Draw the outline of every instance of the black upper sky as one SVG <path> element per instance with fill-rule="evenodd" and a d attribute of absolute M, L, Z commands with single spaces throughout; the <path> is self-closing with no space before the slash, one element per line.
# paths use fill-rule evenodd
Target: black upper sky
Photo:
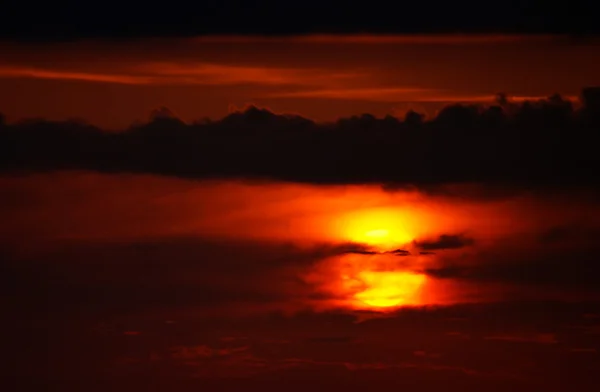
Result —
<path fill-rule="evenodd" d="M 9 0 L 0 5 L 0 38 L 11 40 L 59 41 L 88 38 L 159 37 L 203 35 L 207 34 L 276 35 L 318 33 L 552 33 L 594 34 L 599 32 L 593 0 L 558 1 L 554 2 L 535 0 L 505 0 L 500 2 L 471 0 L 445 1 L 434 0 L 409 2 L 382 0 L 359 1 L 335 0 L 331 1 L 315 0 L 292 1 L 264 0 L 243 1 L 227 0 L 213 0 L 193 1 L 176 0 L 165 2 L 68 1 L 36 2 Z"/>

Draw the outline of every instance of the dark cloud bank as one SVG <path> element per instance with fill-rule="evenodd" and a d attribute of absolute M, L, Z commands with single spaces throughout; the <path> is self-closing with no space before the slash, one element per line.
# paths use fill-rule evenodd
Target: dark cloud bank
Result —
<path fill-rule="evenodd" d="M 597 153 L 598 132 L 600 128 L 600 89 L 584 89 L 582 109 L 574 109 L 573 104 L 557 95 L 541 101 L 516 104 L 509 102 L 502 95 L 493 106 L 455 105 L 446 107 L 434 119 L 426 120 L 419 113 L 409 112 L 402 121 L 394 117 L 376 118 L 369 114 L 341 119 L 335 123 L 319 124 L 300 116 L 282 115 L 254 107 L 231 114 L 220 120 L 186 124 L 165 108 L 154 111 L 149 122 L 135 125 L 122 132 L 109 132 L 76 121 L 58 122 L 43 120 L 30 120 L 0 125 L 0 166 L 3 171 L 73 169 L 85 169 L 106 172 L 125 172 L 148 173 L 194 178 L 238 178 L 269 179 L 316 183 L 336 183 L 431 184 L 449 182 L 469 182 L 543 184 L 565 186 L 569 184 L 597 184 L 600 157 Z"/>

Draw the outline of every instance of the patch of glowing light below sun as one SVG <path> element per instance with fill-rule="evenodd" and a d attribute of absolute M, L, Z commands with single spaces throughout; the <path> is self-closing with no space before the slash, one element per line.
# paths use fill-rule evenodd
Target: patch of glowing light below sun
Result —
<path fill-rule="evenodd" d="M 422 274 L 407 272 L 383 271 L 364 271 L 358 274 L 358 280 L 362 282 L 366 288 L 354 295 L 355 299 L 371 307 L 382 308 L 393 307 L 405 305 L 418 305 L 421 290 L 426 280 L 426 276 Z"/>

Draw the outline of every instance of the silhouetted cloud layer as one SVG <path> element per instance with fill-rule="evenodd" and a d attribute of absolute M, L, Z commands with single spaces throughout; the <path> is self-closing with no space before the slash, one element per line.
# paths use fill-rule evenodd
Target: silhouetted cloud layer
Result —
<path fill-rule="evenodd" d="M 252 106 L 241 112 L 232 113 L 221 120 L 186 124 L 165 108 L 154 111 L 148 123 L 134 125 L 122 132 L 109 132 L 78 122 L 52 122 L 44 120 L 28 120 L 13 124 L 0 123 L 1 167 L 5 170 L 91 169 L 106 172 L 127 172 L 150 173 L 195 178 L 239 178 L 272 179 L 316 183 L 396 183 L 431 184 L 447 182 L 487 182 L 539 184 L 596 183 L 599 158 L 596 146 L 600 124 L 598 89 L 584 89 L 583 108 L 575 110 L 571 102 L 558 96 L 535 102 L 510 103 L 501 94 L 495 106 L 453 105 L 444 108 L 434 119 L 426 120 L 416 112 L 408 112 L 403 121 L 394 117 L 376 118 L 370 114 L 340 119 L 336 123 L 320 124 L 296 115 L 282 115 Z"/>

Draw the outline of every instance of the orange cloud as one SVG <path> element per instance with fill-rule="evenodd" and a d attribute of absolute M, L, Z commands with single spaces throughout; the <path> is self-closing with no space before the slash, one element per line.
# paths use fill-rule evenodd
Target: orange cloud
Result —
<path fill-rule="evenodd" d="M 105 73 L 95 73 L 80 71 L 75 72 L 63 70 L 54 70 L 31 67 L 5 66 L 0 66 L 0 77 L 20 77 L 44 79 L 75 80 L 90 82 L 99 82 L 125 84 L 150 84 L 154 82 L 154 79 L 150 77 Z"/>
<path fill-rule="evenodd" d="M 0 66 L 0 77 L 20 77 L 44 79 L 69 80 L 138 85 L 234 85 L 238 84 L 275 85 L 333 86 L 364 76 L 356 72 L 333 72 L 327 69 L 309 68 L 304 69 L 290 68 L 239 66 L 188 62 L 179 64 L 166 62 L 142 62 L 135 64 L 109 65 L 101 72 L 94 72 L 85 68 L 96 68 L 97 64 L 84 65 L 78 70 L 57 69 L 23 66 Z"/>
<path fill-rule="evenodd" d="M 283 85 L 293 84 L 308 85 L 329 85 L 359 77 L 360 73 L 345 72 L 336 72 L 328 69 L 310 68 L 285 68 L 250 66 L 239 66 L 209 63 L 186 63 L 153 62 L 143 63 L 132 67 L 134 71 L 150 74 L 162 78 L 163 82 L 189 84 L 220 85 L 233 84 L 250 84 Z"/>

